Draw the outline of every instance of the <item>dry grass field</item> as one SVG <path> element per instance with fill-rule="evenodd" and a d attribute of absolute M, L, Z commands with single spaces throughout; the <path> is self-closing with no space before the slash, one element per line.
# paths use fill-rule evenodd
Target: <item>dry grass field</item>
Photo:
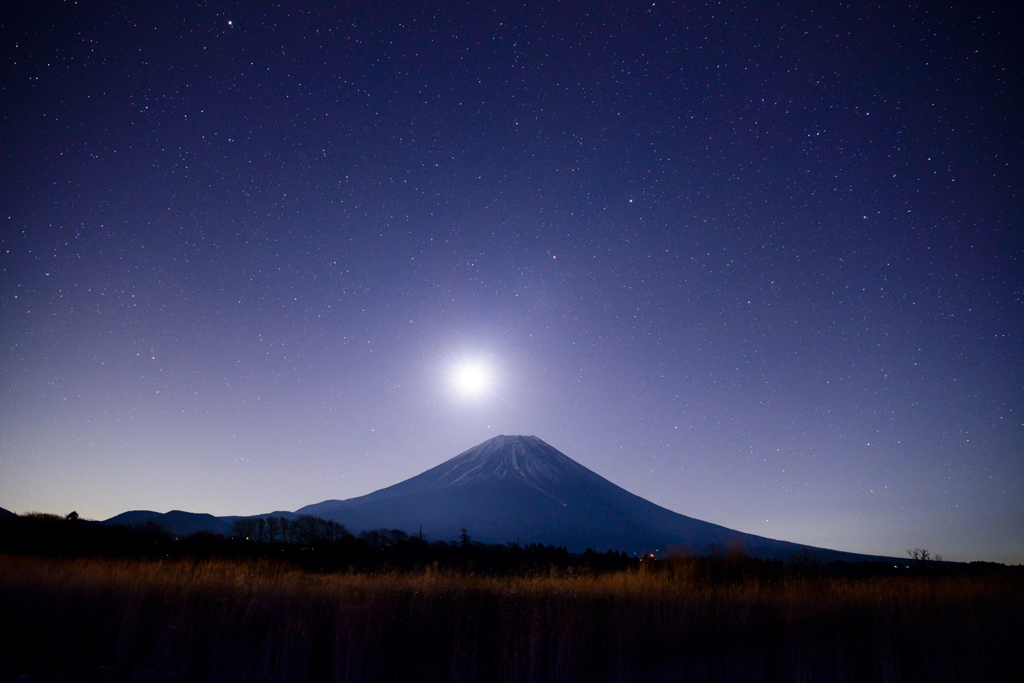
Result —
<path fill-rule="evenodd" d="M 1017 572 L 967 577 L 916 576 L 866 579 L 809 578 L 710 580 L 691 559 L 662 563 L 659 571 L 645 569 L 601 575 L 559 574 L 525 577 L 489 577 L 443 572 L 356 574 L 312 574 L 266 561 L 46 559 L 0 555 L 0 681 L 29 674 L 33 680 L 290 681 L 914 681 L 1024 681 L 1024 598 Z"/>

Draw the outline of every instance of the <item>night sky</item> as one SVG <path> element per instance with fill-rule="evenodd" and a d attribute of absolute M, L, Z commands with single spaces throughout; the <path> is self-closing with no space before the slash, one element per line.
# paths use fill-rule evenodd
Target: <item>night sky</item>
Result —
<path fill-rule="evenodd" d="M 2 10 L 2 126 L 0 144 L 0 507 L 105 519 L 131 508 L 252 515 L 365 494 L 419 473 L 497 434 L 534 434 L 597 473 L 663 507 L 742 531 L 836 549 L 901 556 L 919 546 L 953 560 L 1024 562 L 1024 201 L 1022 13 L 1015 3 L 922 5 L 803 3 L 187 3 L 13 2 Z M 488 380 L 479 394 L 462 392 L 452 378 L 465 363 L 476 363 Z"/>

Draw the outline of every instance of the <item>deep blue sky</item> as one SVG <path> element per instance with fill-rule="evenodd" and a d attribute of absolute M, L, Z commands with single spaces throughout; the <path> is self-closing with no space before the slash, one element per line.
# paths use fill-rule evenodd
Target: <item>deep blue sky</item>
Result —
<path fill-rule="evenodd" d="M 604 477 L 674 511 L 748 532 L 844 550 L 900 555 L 918 546 L 957 560 L 1024 561 L 1024 284 L 1021 13 L 1010 4 L 905 5 L 626 3 L 289 3 L 127 4 L 18 2 L 3 10 L 2 135 L 0 153 L 0 506 L 105 518 L 132 508 L 251 514 L 360 495 L 412 476 L 496 434 L 535 434 Z M 467 357 L 487 361 L 497 380 L 482 399 L 459 396 L 448 379 L 453 366 Z"/>

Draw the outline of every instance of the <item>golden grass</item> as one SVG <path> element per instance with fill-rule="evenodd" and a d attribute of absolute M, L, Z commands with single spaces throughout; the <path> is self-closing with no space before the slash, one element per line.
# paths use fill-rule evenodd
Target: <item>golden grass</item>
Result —
<path fill-rule="evenodd" d="M 498 578 L 448 573 L 314 575 L 269 562 L 85 560 L 61 560 L 0 556 L 0 677 L 107 666 L 117 671 L 175 680 L 319 681 L 433 680 L 456 681 L 925 681 L 1024 680 L 1024 599 L 1019 582 L 1007 576 L 964 578 L 799 579 L 714 583 L 704 580 L 691 562 L 677 561 L 670 571 Z"/>

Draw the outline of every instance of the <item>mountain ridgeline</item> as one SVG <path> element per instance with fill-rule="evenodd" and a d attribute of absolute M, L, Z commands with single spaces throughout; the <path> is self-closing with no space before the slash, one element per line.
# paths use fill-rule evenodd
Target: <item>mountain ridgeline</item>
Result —
<path fill-rule="evenodd" d="M 364 496 L 343 500 L 330 500 L 304 507 L 286 516 L 311 515 L 339 522 L 354 532 L 381 528 L 400 529 L 438 540 L 456 539 L 465 528 L 475 540 L 491 543 L 517 542 L 553 544 L 578 553 L 586 549 L 622 551 L 632 554 L 686 552 L 701 555 L 712 549 L 742 548 L 748 555 L 765 559 L 785 559 L 798 552 L 812 549 L 823 562 L 887 559 L 799 545 L 748 534 L 678 514 L 634 495 L 591 471 L 535 436 L 496 436 L 419 475 Z M 175 511 L 164 515 L 136 510 L 106 521 L 121 524 L 155 521 L 180 534 L 205 529 L 221 533 L 236 517 L 217 518 Z"/>

